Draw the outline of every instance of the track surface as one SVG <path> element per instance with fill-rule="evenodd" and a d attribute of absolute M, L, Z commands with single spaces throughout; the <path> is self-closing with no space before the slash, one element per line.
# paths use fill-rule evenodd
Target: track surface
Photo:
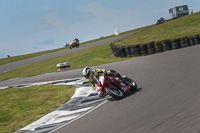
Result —
<path fill-rule="evenodd" d="M 70 133 L 120 133 L 199 133 L 200 131 L 200 66 L 200 46 L 196 46 L 154 55 L 148 56 L 126 61 L 108 64 L 103 66 L 117 69 L 122 73 L 124 73 L 135 79 L 141 89 L 138 93 L 132 94 L 121 100 L 117 101 L 109 101 L 89 114 L 73 122 L 54 132 L 55 133 L 61 133 L 65 132 Z"/>
<path fill-rule="evenodd" d="M 131 32 L 133 33 L 124 34 L 126 35 L 121 35 L 107 39 L 92 43 L 84 45 L 82 45 L 78 48 L 68 49 L 52 53 L 45 55 L 24 60 L 12 63 L 3 65 L 0 66 L 0 73 L 20 67 L 34 63 L 48 59 L 56 57 L 62 55 L 70 53 L 84 49 L 96 46 L 102 44 L 110 42 L 112 42 L 117 39 L 120 38 L 122 38 L 129 35 L 136 33 L 137 32 Z"/>
<path fill-rule="evenodd" d="M 65 132 L 70 133 L 103 133 L 101 132 L 110 133 L 131 133 L 129 132 L 138 133 L 200 133 L 200 68 L 200 45 L 177 50 L 147 56 L 129 60 L 98 66 L 99 68 L 114 69 L 118 71 L 122 74 L 125 74 L 134 79 L 142 90 L 134 94 L 130 94 L 124 99 L 117 101 L 109 101 L 83 117 L 55 131 L 55 133 L 61 133 Z M 70 71 L 60 72 L 48 75 L 43 75 L 13 80 L 0 81 L 0 86 L 19 84 L 23 83 L 47 81 L 51 80 L 81 77 L 82 68 Z"/>

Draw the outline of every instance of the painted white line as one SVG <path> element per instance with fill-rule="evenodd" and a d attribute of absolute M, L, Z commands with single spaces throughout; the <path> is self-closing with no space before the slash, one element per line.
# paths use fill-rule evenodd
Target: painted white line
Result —
<path fill-rule="evenodd" d="M 75 121 L 76 120 L 77 120 L 91 112 L 96 109 L 108 101 L 106 99 L 105 101 L 95 107 L 82 115 L 67 123 L 49 132 L 50 133 L 52 133 L 57 130 Z"/>

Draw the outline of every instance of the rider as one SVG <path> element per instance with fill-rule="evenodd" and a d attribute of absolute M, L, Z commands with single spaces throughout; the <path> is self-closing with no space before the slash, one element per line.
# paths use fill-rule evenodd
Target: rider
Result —
<path fill-rule="evenodd" d="M 94 76 L 107 74 L 109 75 L 116 76 L 123 80 L 123 77 L 118 73 L 114 70 L 110 70 L 106 71 L 106 69 L 97 69 L 97 68 L 92 70 L 88 67 L 85 67 L 83 70 L 83 74 L 86 79 L 88 79 L 88 80 L 92 85 L 93 89 L 95 86 L 95 82 L 94 84 L 93 78 Z M 98 95 L 101 97 L 103 97 L 107 95 L 107 94 L 104 93 L 100 91 L 99 90 Z"/>
<path fill-rule="evenodd" d="M 75 39 L 71 42 L 71 45 L 75 45 L 73 44 L 79 45 L 79 40 L 77 38 L 73 38 Z"/>

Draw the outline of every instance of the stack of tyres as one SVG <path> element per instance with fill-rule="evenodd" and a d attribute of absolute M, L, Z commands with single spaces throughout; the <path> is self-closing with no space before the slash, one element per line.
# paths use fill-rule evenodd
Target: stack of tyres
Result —
<path fill-rule="evenodd" d="M 135 56 L 134 47 L 133 45 L 130 46 L 130 50 L 131 56 L 135 57 L 133 56 Z"/>
<path fill-rule="evenodd" d="M 126 46 L 126 53 L 127 57 L 132 57 L 130 49 L 130 46 Z"/>
<path fill-rule="evenodd" d="M 162 43 L 164 52 L 172 50 L 171 41 L 172 40 L 166 40 L 162 41 Z"/>
<path fill-rule="evenodd" d="M 143 45 L 140 45 L 141 54 L 144 56 L 148 55 L 147 45 L 145 44 L 141 44 Z"/>
<path fill-rule="evenodd" d="M 156 53 L 160 53 L 164 51 L 163 49 L 163 45 L 162 45 L 161 41 L 157 41 L 159 42 L 155 42 L 155 49 Z"/>
<path fill-rule="evenodd" d="M 125 46 L 121 46 L 120 48 L 121 58 L 125 58 L 126 57 L 126 53 Z"/>
<path fill-rule="evenodd" d="M 181 48 L 180 41 L 180 39 L 174 39 L 171 41 L 172 49 L 177 49 Z"/>
<path fill-rule="evenodd" d="M 186 40 L 185 41 L 187 46 L 191 46 L 190 43 L 190 41 L 188 37 L 184 39 Z"/>
<path fill-rule="evenodd" d="M 200 44 L 200 40 L 199 35 L 195 35 L 194 37 L 194 41 L 196 45 L 199 45 Z"/>
<path fill-rule="evenodd" d="M 110 46 L 115 57 L 116 56 L 117 58 L 117 52 L 116 54 L 115 46 L 111 44 L 110 45 Z"/>
<path fill-rule="evenodd" d="M 121 57 L 121 53 L 119 47 L 116 46 L 115 50 L 117 57 Z"/>
<path fill-rule="evenodd" d="M 195 44 L 194 37 L 190 37 L 189 39 L 191 47 L 192 46 L 196 45 Z"/>
<path fill-rule="evenodd" d="M 183 48 L 196 45 L 200 45 L 200 34 L 195 35 L 190 37 L 184 37 L 171 40 L 170 39 L 161 41 L 146 43 L 148 44 L 141 44 L 121 46 L 116 46 L 112 44 L 110 44 L 112 51 L 114 55 L 114 56 L 123 58 L 128 57 L 132 57 L 139 56 L 143 55 L 144 56 L 157 53 L 168 51 L 175 49 Z"/>
<path fill-rule="evenodd" d="M 132 54 L 132 56 L 141 56 L 141 54 L 140 45 L 138 44 L 136 45 L 131 45 L 130 49 Z"/>
<path fill-rule="evenodd" d="M 185 38 L 180 38 L 180 47 L 183 48 L 190 46 L 189 40 L 188 37 L 183 37 Z"/>
<path fill-rule="evenodd" d="M 151 42 L 145 45 L 147 45 L 148 54 L 155 54 L 155 47 L 154 42 Z"/>
<path fill-rule="evenodd" d="M 118 47 L 114 45 L 110 44 L 112 50 L 115 57 L 120 57 L 120 51 Z"/>

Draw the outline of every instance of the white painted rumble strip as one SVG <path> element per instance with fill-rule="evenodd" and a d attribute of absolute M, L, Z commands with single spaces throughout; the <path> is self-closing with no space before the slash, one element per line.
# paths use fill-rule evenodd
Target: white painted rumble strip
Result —
<path fill-rule="evenodd" d="M 106 99 L 105 101 L 101 103 L 92 109 L 80 116 L 65 124 L 49 132 L 50 133 L 52 133 L 57 130 L 75 121 L 86 115 L 96 109 L 108 101 Z"/>

